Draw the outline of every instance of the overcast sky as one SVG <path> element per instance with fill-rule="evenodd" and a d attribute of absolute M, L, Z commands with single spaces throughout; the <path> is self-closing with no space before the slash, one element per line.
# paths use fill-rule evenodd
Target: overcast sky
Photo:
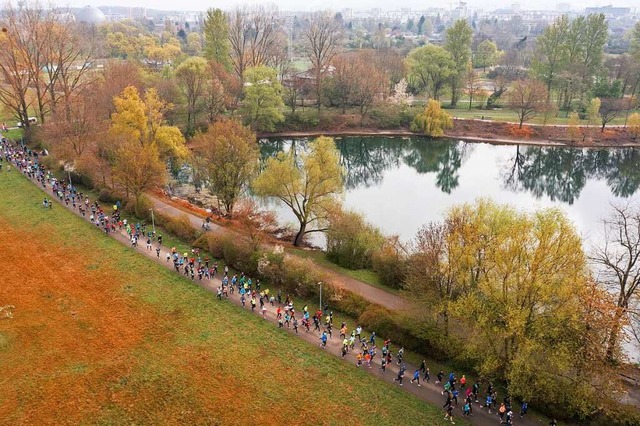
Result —
<path fill-rule="evenodd" d="M 338 11 L 343 8 L 364 9 L 379 7 L 385 9 L 396 9 L 407 7 L 419 10 L 433 6 L 458 5 L 458 0 L 447 0 L 439 2 L 430 2 L 421 0 L 305 0 L 274 0 L 269 2 L 277 5 L 282 10 L 313 10 L 331 8 Z M 220 7 L 226 10 L 237 5 L 246 4 L 265 3 L 265 1 L 249 0 L 186 0 L 182 1 L 166 0 L 54 0 L 55 5 L 78 7 L 89 5 L 96 6 L 116 5 L 121 6 L 139 6 L 156 9 L 177 10 L 204 10 L 210 7 Z M 563 0 L 537 0 L 533 2 L 519 0 L 522 8 L 549 9 L 555 9 L 558 3 L 569 3 L 576 9 L 580 9 L 586 6 L 598 6 L 613 4 L 617 6 L 640 7 L 640 2 L 636 0 L 582 0 L 578 2 Z M 490 2 L 491 8 L 508 7 L 517 0 L 495 0 Z M 472 7 L 487 7 L 487 2 L 483 0 L 468 0 L 467 4 Z"/>

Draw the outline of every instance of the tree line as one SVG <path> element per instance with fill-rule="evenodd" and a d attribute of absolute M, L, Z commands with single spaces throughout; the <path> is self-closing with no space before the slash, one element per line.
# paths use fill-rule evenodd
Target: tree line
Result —
<path fill-rule="evenodd" d="M 113 22 L 96 27 L 74 22 L 62 9 L 30 7 L 7 8 L 3 16 L 3 33 L 0 99 L 7 112 L 29 127 L 28 116 L 36 112 L 41 122 L 71 118 L 70 106 L 84 87 L 101 78 L 105 68 L 96 68 L 96 60 L 105 58 L 137 64 L 142 70 L 131 76 L 130 85 L 136 85 L 136 74 L 144 74 L 145 85 L 155 87 L 163 100 L 174 107 L 166 114 L 167 123 L 179 126 L 188 138 L 208 128 L 220 115 L 236 115 L 258 132 L 322 127 L 336 118 L 322 113 L 323 109 L 343 113 L 346 126 L 371 125 L 411 128 L 435 135 L 446 129 L 446 116 L 434 117 L 435 122 L 444 120 L 444 128 L 432 132 L 424 121 L 423 100 L 448 101 L 447 108 L 458 108 L 461 97 L 468 101 L 468 108 L 490 109 L 505 106 L 517 113 L 519 128 L 538 115 L 546 122 L 562 114 L 577 124 L 600 124 L 603 131 L 606 125 L 637 108 L 636 95 L 640 78 L 640 26 L 629 30 L 629 52 L 612 55 L 604 52 L 609 36 L 607 22 L 602 14 L 569 18 L 564 15 L 532 37 L 508 42 L 498 36 L 492 23 L 461 20 L 434 25 L 444 40 L 409 49 L 378 43 L 366 48 L 349 48 L 354 29 L 339 14 L 316 12 L 294 17 L 293 22 L 271 6 L 251 6 L 227 12 L 215 8 L 206 12 L 201 29 L 178 28 L 168 21 L 161 30 L 131 21 Z M 347 109 L 356 111 L 359 121 L 348 118 Z M 391 37 L 383 25 L 378 30 L 382 38 Z M 304 110 L 305 106 L 316 106 L 316 114 Z M 600 102 L 596 112 L 592 102 Z M 64 114 L 56 107 L 63 104 Z"/>

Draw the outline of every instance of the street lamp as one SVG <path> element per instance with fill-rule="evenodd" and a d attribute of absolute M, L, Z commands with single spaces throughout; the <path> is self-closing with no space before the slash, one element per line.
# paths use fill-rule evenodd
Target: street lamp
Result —
<path fill-rule="evenodd" d="M 320 285 L 319 302 L 319 310 L 322 311 L 322 282 L 318 282 L 319 287 Z"/>
<path fill-rule="evenodd" d="M 156 233 L 155 227 L 154 214 L 153 208 L 150 208 L 152 219 L 152 227 L 154 238 Z"/>

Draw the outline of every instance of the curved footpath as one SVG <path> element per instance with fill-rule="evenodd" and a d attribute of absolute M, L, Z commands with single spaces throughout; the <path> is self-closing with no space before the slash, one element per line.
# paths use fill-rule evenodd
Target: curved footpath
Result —
<path fill-rule="evenodd" d="M 440 394 L 442 387 L 434 384 L 433 381 L 420 387 L 410 383 L 413 373 L 418 367 L 405 363 L 407 367 L 403 389 L 413 394 L 420 399 L 436 406 L 442 406 L 445 398 Z M 354 353 L 349 353 L 345 358 L 346 362 L 350 362 L 356 368 L 361 368 L 387 382 L 394 383 L 393 379 L 397 376 L 398 367 L 394 361 L 384 374 L 379 367 L 379 359 L 376 358 L 371 368 L 364 366 L 356 367 Z M 496 414 L 488 414 L 485 409 L 480 409 L 480 404 L 474 404 L 473 409 L 474 415 L 469 420 L 471 424 L 482 426 L 494 426 L 500 423 Z M 172 263 L 166 261 L 166 255 L 168 251 L 164 246 L 159 259 L 156 257 L 155 250 L 147 250 L 143 240 L 137 248 L 131 248 L 151 260 L 173 271 Z M 514 403 L 514 425 L 525 426 L 544 425 L 545 423 L 530 417 L 519 418 L 519 407 Z M 205 279 L 201 281 L 195 280 L 195 284 L 215 294 L 221 283 L 220 277 L 209 280 Z M 320 346 L 319 334 L 315 332 L 306 332 L 300 327 L 298 336 L 313 345 Z M 325 351 L 335 356 L 340 356 L 341 350 L 341 342 L 339 338 L 329 339 Z M 35 185 L 46 193 L 61 206 L 81 217 L 80 213 L 71 206 L 67 206 L 52 193 L 50 187 L 46 190 L 32 180 Z M 124 230 L 120 230 L 108 235 L 130 248 L 130 241 Z M 277 328 L 276 306 L 267 305 L 268 311 L 265 320 L 273 323 Z M 219 303 L 233 303 L 241 306 L 239 291 L 227 298 Z M 453 412 L 456 420 L 460 420 L 461 414 L 461 408 L 463 404 L 459 403 Z M 172 212 L 174 208 L 163 203 L 156 204 Z M 202 221 L 194 215 L 189 218 L 192 222 L 197 219 L 199 227 Z M 435 380 L 436 371 L 431 371 L 432 380 Z M 444 410 L 442 425 L 452 424 L 448 421 L 444 421 Z M 283 328 L 287 332 L 294 334 L 293 329 Z M 480 397 L 484 396 L 483 387 L 481 387 Z M 261 315 L 257 306 L 255 315 Z M 392 348 L 392 352 L 396 354 L 397 348 Z M 251 311 L 248 302 L 246 310 Z M 348 324 L 350 331 L 354 324 Z M 97 232 L 104 234 L 98 227 Z M 500 401 L 504 396 L 498 395 Z M 456 375 L 461 376 L 462 372 Z M 88 223 L 88 218 L 84 218 Z"/>
<path fill-rule="evenodd" d="M 331 278 L 332 282 L 339 286 L 347 289 L 371 302 L 378 304 L 392 310 L 399 310 L 407 306 L 407 301 L 402 297 L 375 287 L 363 282 L 341 274 L 315 263 L 315 265 Z M 153 205 L 155 211 L 160 212 L 166 215 L 176 218 L 182 215 L 186 215 L 194 228 L 201 229 L 203 217 L 196 214 L 190 211 L 184 210 L 159 197 L 152 194 L 146 194 Z M 222 235 L 242 238 L 241 234 L 233 230 L 216 224 L 212 222 L 210 232 Z"/>

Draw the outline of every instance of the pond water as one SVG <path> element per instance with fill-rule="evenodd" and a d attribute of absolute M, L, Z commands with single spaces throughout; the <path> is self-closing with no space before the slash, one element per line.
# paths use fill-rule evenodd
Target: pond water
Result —
<path fill-rule="evenodd" d="M 335 139 L 340 153 L 340 160 L 346 171 L 345 192 L 342 199 L 345 206 L 363 213 L 368 220 L 388 234 L 397 234 L 405 242 L 411 240 L 422 225 L 432 221 L 440 221 L 451 206 L 484 197 L 528 211 L 549 207 L 559 208 L 568 216 L 583 239 L 583 246 L 587 252 L 603 240 L 602 220 L 610 214 L 612 204 L 632 201 L 640 186 L 640 150 L 631 148 L 619 149 L 584 149 L 576 148 L 500 145 L 414 137 L 408 138 L 374 137 L 346 137 Z M 261 150 L 263 159 L 283 151 L 293 150 L 296 154 L 306 149 L 308 139 L 262 139 Z M 291 212 L 276 202 L 265 202 L 267 207 L 276 211 L 281 222 L 295 223 L 295 218 Z M 632 361 L 640 362 L 640 348 L 636 342 L 627 341 L 624 348 Z M 314 245 L 324 246 L 324 240 L 320 234 L 314 234 Z"/>
<path fill-rule="evenodd" d="M 343 201 L 345 206 L 363 213 L 368 220 L 388 234 L 398 234 L 403 241 L 409 241 L 424 223 L 441 220 L 448 209 L 455 204 L 471 202 L 480 197 L 488 197 L 499 203 L 509 204 L 520 210 L 533 210 L 545 207 L 557 207 L 566 213 L 585 240 L 585 250 L 601 239 L 602 221 L 609 213 L 611 203 L 630 201 L 640 186 L 640 149 L 591 149 L 502 145 L 422 138 L 360 137 L 335 138 L 341 161 L 346 171 L 345 191 Z M 284 150 L 293 150 L 298 153 L 306 148 L 308 139 L 273 139 L 260 141 L 263 159 Z M 283 222 L 294 222 L 293 214 L 276 203 L 269 203 L 269 207 L 275 209 Z M 322 240 L 314 240 L 316 244 L 322 245 Z"/>

